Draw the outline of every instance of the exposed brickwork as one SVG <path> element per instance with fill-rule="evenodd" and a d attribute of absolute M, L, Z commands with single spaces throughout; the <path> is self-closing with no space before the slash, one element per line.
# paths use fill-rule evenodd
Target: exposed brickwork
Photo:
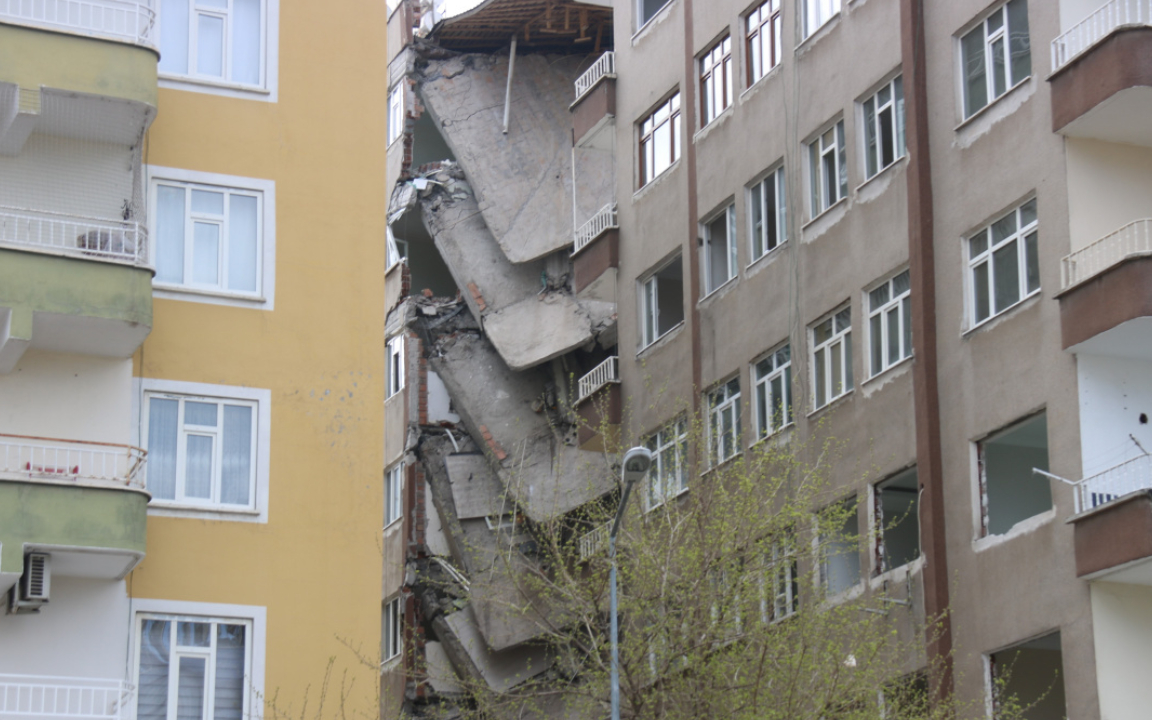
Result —
<path fill-rule="evenodd" d="M 486 425 L 480 425 L 479 429 L 483 438 L 498 460 L 503 461 L 507 456 L 506 452 L 501 447 L 494 439 Z"/>
<path fill-rule="evenodd" d="M 478 306 L 481 311 L 485 311 L 487 306 L 485 301 L 480 292 L 476 284 L 470 281 L 467 286 Z"/>

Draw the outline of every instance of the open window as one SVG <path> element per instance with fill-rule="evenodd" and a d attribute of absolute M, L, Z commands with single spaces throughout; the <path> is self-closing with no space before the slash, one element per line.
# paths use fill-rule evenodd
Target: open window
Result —
<path fill-rule="evenodd" d="M 1046 413 L 1041 413 L 988 437 L 977 444 L 981 514 L 981 534 L 985 536 L 1003 534 L 1022 521 L 1051 509 L 1052 499 L 1049 479 L 1034 473 L 1033 469 L 1048 471 L 1048 447 Z"/>
<path fill-rule="evenodd" d="M 856 496 L 853 496 L 824 511 L 825 517 L 821 518 L 821 529 L 818 540 L 821 553 L 821 577 L 826 595 L 833 596 L 843 593 L 858 584 L 861 578 L 860 558 L 858 548 L 859 524 L 856 508 L 857 504 Z"/>
<path fill-rule="evenodd" d="M 919 488 L 916 468 L 911 468 L 877 484 L 873 488 L 874 515 L 876 527 L 873 537 L 875 562 L 874 574 L 879 574 L 906 564 L 918 558 L 920 554 L 918 515 L 918 504 Z"/>
<path fill-rule="evenodd" d="M 641 308 L 642 346 L 646 347 L 684 321 L 683 292 L 683 269 L 681 256 L 677 257 L 645 278 L 641 280 Z"/>
<path fill-rule="evenodd" d="M 986 655 L 987 676 L 986 681 L 992 709 L 992 717 L 1001 717 L 1028 708 L 1025 716 L 1031 720 L 1061 720 L 1067 716 L 1066 710 L 1062 661 L 1061 633 L 1056 632 Z"/>

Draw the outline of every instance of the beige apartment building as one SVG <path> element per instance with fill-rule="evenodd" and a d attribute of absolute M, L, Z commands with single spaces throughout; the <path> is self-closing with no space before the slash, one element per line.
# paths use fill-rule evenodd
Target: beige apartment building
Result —
<path fill-rule="evenodd" d="M 1152 432 L 1149 254 L 1152 250 L 1152 135 L 1145 129 L 1152 78 L 1152 3 L 1147 0 L 948 0 L 623 0 L 587 4 L 544 0 L 488 0 L 447 18 L 427 3 L 401 2 L 390 18 L 389 220 L 392 239 L 388 288 L 390 382 L 386 449 L 398 530 L 407 540 L 407 572 L 387 586 L 405 648 L 395 647 L 397 703 L 415 715 L 457 696 L 464 677 L 508 693 L 542 667 L 530 624 L 501 613 L 502 581 L 484 555 L 512 546 L 531 564 L 531 524 L 567 514 L 615 489 L 593 482 L 609 447 L 646 443 L 658 456 L 643 502 L 650 508 L 691 493 L 703 470 L 765 443 L 836 439 L 843 447 L 835 501 L 854 502 L 858 548 L 822 561 L 821 579 L 831 600 L 882 592 L 910 603 L 909 622 L 947 612 L 946 631 L 924 648 L 908 648 L 908 672 L 931 658 L 948 658 L 956 693 L 997 713 L 992 691 L 1002 667 L 1012 666 L 1012 690 L 1040 700 L 1030 718 L 1141 718 L 1152 704 L 1152 690 L 1143 677 L 1152 665 Z M 706 428 L 705 448 L 681 458 L 679 440 L 695 419 Z M 468 600 L 452 604 L 430 588 L 454 584 Z M 608 438 L 588 428 L 609 424 Z"/>

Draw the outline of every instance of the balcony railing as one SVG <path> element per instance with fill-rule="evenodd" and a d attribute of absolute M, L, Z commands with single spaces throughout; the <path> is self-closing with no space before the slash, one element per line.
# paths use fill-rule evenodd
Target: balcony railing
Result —
<path fill-rule="evenodd" d="M 134 446 L 29 436 L 0 434 L 0 477 L 22 480 L 90 481 L 100 483 L 111 483 L 137 489 L 144 489 L 142 473 L 146 452 Z"/>
<path fill-rule="evenodd" d="M 575 95 L 577 101 L 587 92 L 593 88 L 603 77 L 615 77 L 614 53 L 608 50 L 596 60 L 591 67 L 582 74 L 575 82 Z"/>
<path fill-rule="evenodd" d="M 38 676 L 0 674 L 0 719 L 11 718 L 42 718 L 86 720 L 117 720 L 126 716 L 125 707 L 132 694 L 132 686 L 120 680 L 88 678 Z"/>
<path fill-rule="evenodd" d="M 602 233 L 609 229 L 618 227 L 618 223 L 616 206 L 610 203 L 601 208 L 595 215 L 576 230 L 574 236 L 574 245 L 573 254 L 576 254 Z"/>
<path fill-rule="evenodd" d="M 1062 290 L 1066 290 L 1095 276 L 1129 257 L 1152 254 L 1152 219 L 1144 218 L 1130 223 L 1083 248 L 1064 257 L 1062 261 Z"/>
<path fill-rule="evenodd" d="M 1152 489 L 1152 456 L 1143 455 L 1083 479 L 1074 485 L 1075 513 L 1079 514 L 1127 494 L 1144 489 Z"/>
<path fill-rule="evenodd" d="M 612 520 L 597 527 L 580 537 L 578 543 L 579 557 L 581 561 L 586 560 L 607 546 L 612 522 Z"/>
<path fill-rule="evenodd" d="M 618 356 L 613 355 L 578 380 L 579 397 L 578 402 L 590 396 L 603 386 L 609 383 L 619 382 Z"/>
<path fill-rule="evenodd" d="M 152 37 L 155 24 L 155 13 L 149 0 L 0 0 L 0 20 L 61 30 L 148 46 L 154 45 Z"/>
<path fill-rule="evenodd" d="M 1090 15 L 1053 40 L 1051 48 L 1052 56 L 1052 72 L 1058 70 L 1118 28 L 1127 25 L 1148 25 L 1152 20 L 1152 0 L 1110 0 Z"/>
<path fill-rule="evenodd" d="M 130 262 L 136 264 L 147 264 L 147 232 L 139 222 L 93 218 L 42 211 L 34 211 L 0 207 L 0 243 L 48 249 L 80 257 Z"/>

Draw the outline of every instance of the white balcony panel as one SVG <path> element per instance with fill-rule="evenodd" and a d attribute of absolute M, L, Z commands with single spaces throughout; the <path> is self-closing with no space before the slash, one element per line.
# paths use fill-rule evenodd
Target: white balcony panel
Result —
<path fill-rule="evenodd" d="M 147 46 L 154 46 L 155 13 L 149 0 L 0 0 L 0 20 L 7 22 L 91 36 Z"/>
<path fill-rule="evenodd" d="M 132 694 L 130 686 L 122 681 L 109 679 L 0 674 L 0 720 L 30 720 L 34 718 L 69 720 L 117 720 L 126 716 L 124 710 Z"/>

